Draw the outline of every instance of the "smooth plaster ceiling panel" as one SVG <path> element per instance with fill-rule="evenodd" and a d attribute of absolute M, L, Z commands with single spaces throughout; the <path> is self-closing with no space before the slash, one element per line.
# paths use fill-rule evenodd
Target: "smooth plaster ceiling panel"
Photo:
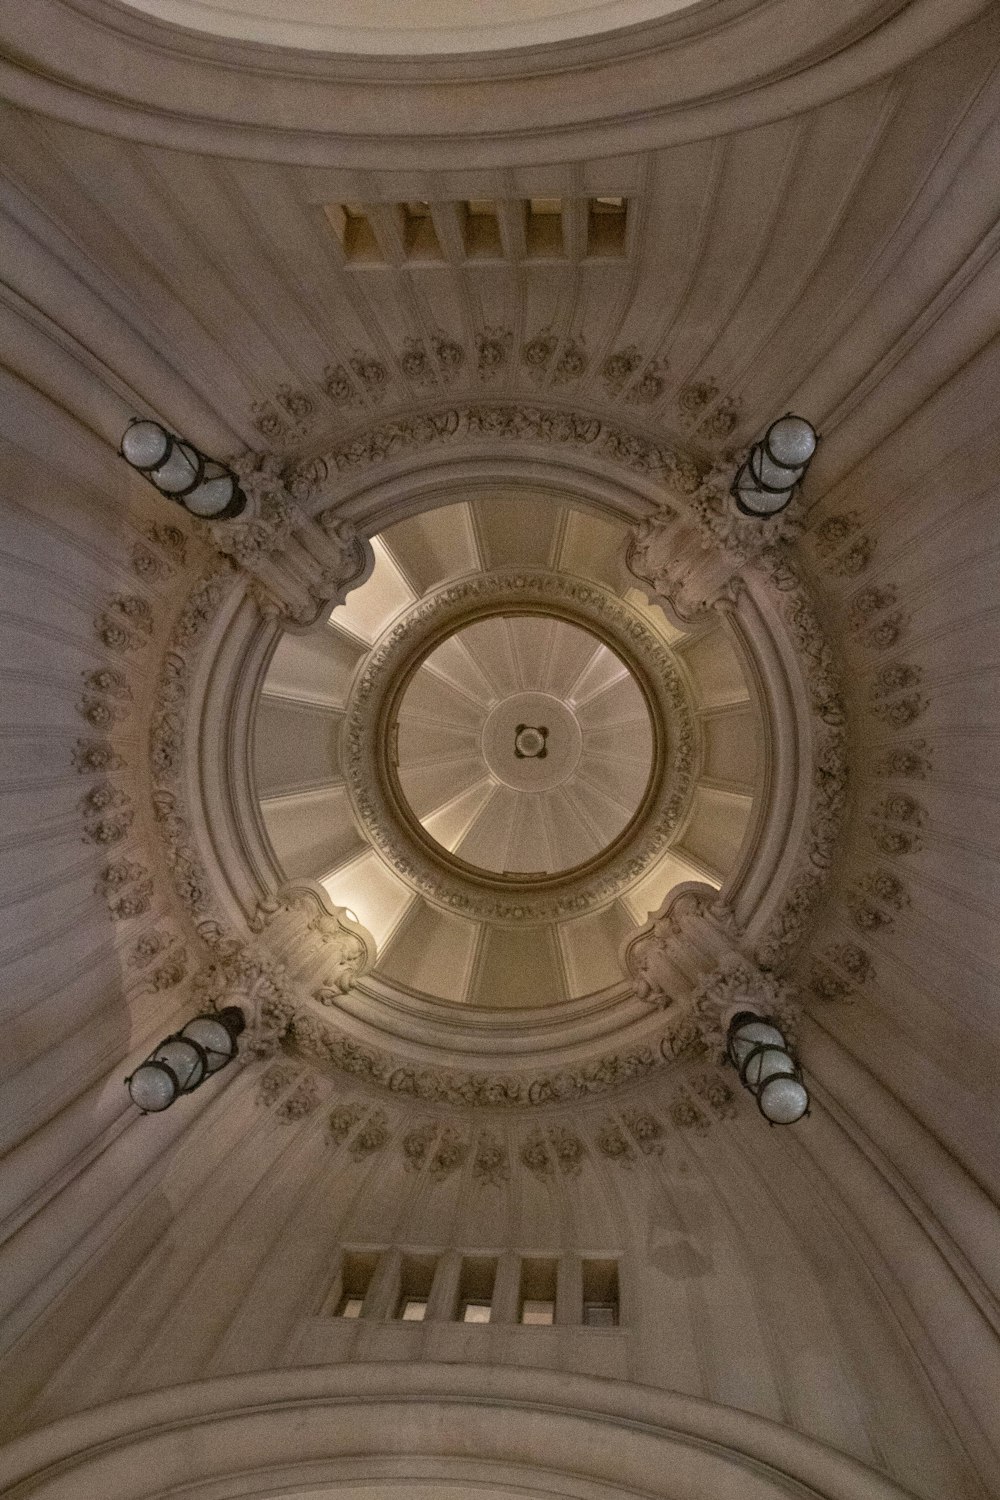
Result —
<path fill-rule="evenodd" d="M 442 807 L 422 819 L 423 826 L 433 839 L 448 851 L 454 851 L 498 789 L 490 777 L 484 776 L 479 780 Z"/>
<path fill-rule="evenodd" d="M 399 713 L 400 723 L 415 723 L 423 720 L 431 725 L 442 724 L 462 729 L 477 729 L 482 721 L 483 713 L 481 705 L 467 693 L 453 686 L 440 675 L 423 666 L 416 672 L 407 687 Z"/>
<path fill-rule="evenodd" d="M 559 507 L 546 497 L 498 494 L 493 496 L 476 499 L 473 503 L 474 522 L 485 569 L 495 568 L 544 565 L 549 564 L 560 517 Z"/>
<path fill-rule="evenodd" d="M 522 687 L 508 622 L 503 616 L 495 616 L 472 624 L 461 632 L 461 642 L 490 683 L 496 698 L 501 699 L 516 693 Z"/>
<path fill-rule="evenodd" d="M 688 667 L 698 705 L 710 708 L 748 700 L 749 692 L 739 660 L 733 647 L 721 628 L 717 628 L 680 642 L 675 648 Z"/>
<path fill-rule="evenodd" d="M 714 780 L 737 783 L 748 789 L 755 784 L 760 770 L 759 729 L 755 712 L 750 707 L 702 715 L 700 721 L 703 748 L 702 775 Z"/>
<path fill-rule="evenodd" d="M 418 899 L 408 912 L 392 939 L 379 954 L 379 971 L 389 980 L 416 991 L 439 996 L 447 1001 L 462 1002 L 468 998 L 477 942 L 481 932 L 481 925 Z"/>
<path fill-rule="evenodd" d="M 590 700 L 627 678 L 627 669 L 619 657 L 606 646 L 599 645 L 584 669 L 570 689 L 567 695 L 569 701 L 580 711 Z"/>
<path fill-rule="evenodd" d="M 721 879 L 736 861 L 752 809 L 752 797 L 697 785 L 694 790 L 691 813 L 678 845 L 678 851 L 682 856 L 686 851 L 694 861 Z"/>
<path fill-rule="evenodd" d="M 257 709 L 254 731 L 255 770 L 258 795 L 262 798 L 317 787 L 339 779 L 339 736 L 344 714 L 338 711 L 262 694 Z"/>
<path fill-rule="evenodd" d="M 622 559 L 629 528 L 621 522 L 590 511 L 572 510 L 567 514 L 558 557 L 559 567 L 568 572 L 604 583 L 615 591 L 620 592 L 633 581 L 624 568 Z"/>
<path fill-rule="evenodd" d="M 389 552 L 376 536 L 371 542 L 375 556 L 375 570 L 365 583 L 348 594 L 346 601 L 335 609 L 331 618 L 336 626 L 370 645 L 381 635 L 398 613 L 416 601 L 415 593 L 396 565 Z"/>
<path fill-rule="evenodd" d="M 621 983 L 625 977 L 618 955 L 622 943 L 635 926 L 630 914 L 617 902 L 604 910 L 559 925 L 558 935 L 571 998 L 586 996 Z"/>
<path fill-rule="evenodd" d="M 380 948 L 386 944 L 412 902 L 416 899 L 409 887 L 393 874 L 373 850 L 367 849 L 363 854 L 324 877 L 322 882 L 334 904 L 352 910 L 361 924 L 372 934 Z"/>
<path fill-rule="evenodd" d="M 306 634 L 285 633 L 280 639 L 268 667 L 266 690 L 268 694 L 340 708 L 344 706 L 355 670 L 364 652 L 364 646 L 347 638 L 326 624 Z"/>
<path fill-rule="evenodd" d="M 428 817 L 483 780 L 483 767 L 475 740 L 471 737 L 466 741 L 463 736 L 461 755 L 456 754 L 454 739 L 450 743 L 451 754 L 449 758 L 440 758 L 431 750 L 425 763 L 407 761 L 405 771 L 399 772 L 399 782 L 406 801 L 418 818 Z M 426 753 L 429 741 L 432 747 L 435 741 L 421 734 L 418 740 L 419 751 Z M 447 747 L 450 742 L 442 735 L 443 744 Z M 456 731 L 448 731 L 454 737 Z"/>
<path fill-rule="evenodd" d="M 657 911 L 668 893 L 678 884 L 692 881 L 707 882 L 718 887 L 721 882 L 698 865 L 686 859 L 681 851 L 675 846 L 668 849 L 641 881 L 624 893 L 620 900 L 638 926 L 642 925 L 653 912 Z"/>
<path fill-rule="evenodd" d="M 468 644 L 463 638 L 451 637 L 434 649 L 433 658 L 426 663 L 426 669 L 473 699 L 484 708 L 489 708 L 498 696 L 497 689 L 473 655 Z"/>
<path fill-rule="evenodd" d="M 312 879 L 321 877 L 338 865 L 359 853 L 365 846 L 351 816 L 347 795 L 343 787 L 336 786 L 297 795 L 263 800 L 260 805 L 270 840 L 288 878 L 293 879 Z"/>
<path fill-rule="evenodd" d="M 550 927 L 512 930 L 488 925 L 483 932 L 473 980 L 473 993 L 476 1003 L 497 1008 L 528 1008 L 555 1004 L 567 998 L 560 958 L 554 932 Z"/>
<path fill-rule="evenodd" d="M 386 547 L 419 594 L 426 593 L 446 581 L 478 570 L 481 564 L 472 523 L 471 507 L 463 502 L 439 507 L 390 526 L 381 536 Z"/>

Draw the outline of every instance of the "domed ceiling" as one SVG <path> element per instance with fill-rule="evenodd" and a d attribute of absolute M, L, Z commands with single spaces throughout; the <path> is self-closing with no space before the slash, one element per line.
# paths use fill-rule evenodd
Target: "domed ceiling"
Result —
<path fill-rule="evenodd" d="M 598 855 L 620 835 L 641 806 L 654 769 L 654 733 L 646 700 L 632 672 L 608 646 L 577 626 L 553 618 L 504 614 L 469 625 L 436 647 L 420 665 L 402 695 L 396 721 L 396 775 L 405 802 L 435 845 L 477 869 L 498 875 L 543 876 L 565 871 Z M 457 793 L 446 807 L 431 814 L 421 810 L 423 773 L 436 763 L 449 765 Z M 443 712 L 439 701 L 442 682 L 468 701 L 464 711 L 454 699 Z"/>
<path fill-rule="evenodd" d="M 173 23 L 223 36 L 313 50 L 368 54 L 442 54 L 516 48 L 591 36 L 661 18 L 689 7 L 696 0 L 504 0 L 503 4 L 484 5 L 474 0 L 412 0 L 404 6 L 384 4 L 384 0 L 344 0 L 332 7 L 327 0 L 287 0 L 279 7 L 271 0 L 230 0 L 225 5 L 212 0 L 127 0 L 133 8 Z"/>
<path fill-rule="evenodd" d="M 682 629 L 644 601 L 621 562 L 628 527 L 606 515 L 546 496 L 510 493 L 445 506 L 393 525 L 374 540 L 375 571 L 316 631 L 281 636 L 262 683 L 255 724 L 255 779 L 262 822 L 277 865 L 288 881 L 318 880 L 336 905 L 348 908 L 375 938 L 378 960 L 357 987 L 379 996 L 409 996 L 479 1007 L 537 1007 L 625 990 L 621 948 L 678 882 L 698 880 L 720 887 L 745 860 L 763 768 L 761 717 L 737 640 L 718 615 L 696 629 Z"/>

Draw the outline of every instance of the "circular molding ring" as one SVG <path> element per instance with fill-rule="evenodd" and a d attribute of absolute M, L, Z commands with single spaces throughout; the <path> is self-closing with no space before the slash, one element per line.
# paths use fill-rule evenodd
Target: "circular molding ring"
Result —
<path fill-rule="evenodd" d="M 644 876 L 665 850 L 684 813 L 691 790 L 695 756 L 694 720 L 685 685 L 669 649 L 634 607 L 589 580 L 537 570 L 492 570 L 451 584 L 424 599 L 398 619 L 375 646 L 357 678 L 348 703 L 342 738 L 342 769 L 355 814 L 373 846 L 399 877 L 432 903 L 471 917 L 516 926 L 570 918 L 608 903 Z M 461 627 L 476 620 L 507 613 L 540 614 L 578 624 L 609 646 L 633 673 L 647 701 L 655 736 L 654 770 L 641 805 L 621 835 L 595 859 L 571 871 L 541 878 L 487 875 L 448 856 L 424 833 L 395 783 L 387 728 L 409 679 L 433 648 Z"/>
<path fill-rule="evenodd" d="M 346 56 L 221 39 L 155 20 L 113 0 L 34 0 L 33 6 L 6 6 L 0 29 L 0 85 L 15 106 L 133 141 L 221 157 L 367 170 L 458 169 L 626 154 L 751 128 L 856 91 L 902 67 L 990 8 L 988 0 L 848 0 L 822 8 L 806 0 L 717 0 L 605 37 L 492 54 L 426 59 Z"/>
<path fill-rule="evenodd" d="M 572 1500 L 620 1500 L 625 1493 L 655 1500 L 697 1500 L 706 1495 L 740 1494 L 746 1500 L 786 1500 L 794 1493 L 826 1500 L 907 1500 L 907 1495 L 886 1476 L 825 1444 L 751 1412 L 647 1386 L 562 1372 L 467 1365 L 354 1361 L 337 1366 L 273 1370 L 177 1385 L 94 1407 L 20 1437 L 0 1451 L 0 1487 L 11 1500 L 71 1500 L 115 1494 L 121 1500 L 155 1500 L 184 1495 L 188 1500 L 257 1495 L 263 1500 L 303 1489 L 332 1498 L 341 1486 L 386 1479 L 399 1500 L 427 1492 L 426 1481 Z"/>

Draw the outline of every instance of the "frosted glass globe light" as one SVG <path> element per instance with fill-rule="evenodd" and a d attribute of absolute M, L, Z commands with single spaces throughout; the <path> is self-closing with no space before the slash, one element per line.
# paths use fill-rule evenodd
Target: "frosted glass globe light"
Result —
<path fill-rule="evenodd" d="M 815 451 L 818 439 L 815 430 L 807 420 L 789 412 L 770 426 L 762 444 L 773 462 L 786 468 L 798 468 L 808 463 Z"/>
<path fill-rule="evenodd" d="M 740 1011 L 730 1020 L 727 1038 L 727 1053 L 730 1061 L 739 1073 L 741 1083 L 754 1095 L 761 1113 L 772 1124 L 792 1124 L 808 1113 L 809 1097 L 798 1066 L 789 1049 L 783 1033 L 773 1020 L 750 1011 Z"/>
<path fill-rule="evenodd" d="M 133 1102 L 145 1113 L 159 1112 L 169 1107 L 183 1094 L 192 1092 L 236 1056 L 238 1035 L 246 1028 L 243 1013 L 238 1006 L 228 1006 L 217 1012 L 200 1015 L 188 1022 L 181 1031 L 165 1038 L 125 1081 Z"/>
<path fill-rule="evenodd" d="M 120 452 L 127 462 L 141 473 L 164 495 L 180 504 L 192 514 L 202 519 L 223 520 L 233 519 L 242 513 L 247 503 L 234 472 L 222 463 L 206 457 L 192 444 L 179 438 L 152 420 L 136 418 L 129 423 L 121 440 Z"/>

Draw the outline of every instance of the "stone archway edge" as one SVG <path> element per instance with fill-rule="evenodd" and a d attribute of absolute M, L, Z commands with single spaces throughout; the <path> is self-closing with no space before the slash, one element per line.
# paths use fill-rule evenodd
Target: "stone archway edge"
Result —
<path fill-rule="evenodd" d="M 366 1463 L 437 1461 L 452 1474 L 484 1465 L 515 1465 L 527 1484 L 534 1475 L 559 1478 L 561 1496 L 592 1494 L 594 1483 L 663 1500 L 701 1500 L 708 1493 L 745 1500 L 779 1500 L 792 1492 L 835 1500 L 912 1500 L 908 1492 L 856 1460 L 767 1419 L 693 1397 L 607 1380 L 546 1370 L 408 1363 L 377 1363 L 318 1368 L 296 1368 L 212 1379 L 138 1395 L 75 1415 L 20 1438 L 0 1451 L 0 1492 L 9 1500 L 151 1500 L 175 1494 L 248 1494 L 255 1474 L 273 1475 L 273 1485 L 333 1483 L 348 1460 L 356 1479 Z"/>

